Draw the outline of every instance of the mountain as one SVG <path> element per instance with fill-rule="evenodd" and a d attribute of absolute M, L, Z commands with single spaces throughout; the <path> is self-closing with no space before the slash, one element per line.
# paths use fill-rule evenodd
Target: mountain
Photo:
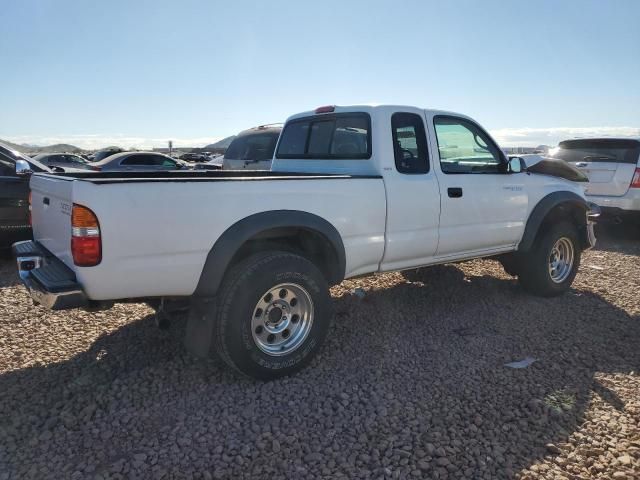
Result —
<path fill-rule="evenodd" d="M 228 148 L 228 147 L 235 137 L 235 135 L 224 138 L 216 143 L 215 143 L 207 145 L 203 148 L 203 150 L 214 149 L 224 149 Z"/>
<path fill-rule="evenodd" d="M 73 153 L 78 153 L 83 151 L 81 148 L 68 144 L 57 144 L 45 146 L 28 145 L 24 144 L 21 145 L 0 139 L 0 142 L 8 147 L 19 151 L 25 154 L 44 153 L 66 152 Z"/>

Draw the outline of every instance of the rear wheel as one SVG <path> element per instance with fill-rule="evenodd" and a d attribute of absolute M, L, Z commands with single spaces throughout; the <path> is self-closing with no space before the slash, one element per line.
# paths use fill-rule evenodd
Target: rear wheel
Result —
<path fill-rule="evenodd" d="M 540 234 L 533 248 L 522 256 L 518 276 L 520 282 L 525 289 L 535 294 L 543 296 L 553 296 L 561 294 L 569 289 L 577 273 L 580 262 L 581 254 L 580 245 L 575 226 L 568 222 L 562 222 L 552 226 Z"/>
<path fill-rule="evenodd" d="M 306 365 L 319 350 L 327 334 L 331 318 L 331 305 L 328 285 L 323 275 L 315 265 L 303 257 L 288 252 L 270 252 L 256 254 L 234 267 L 225 277 L 223 290 L 219 299 L 213 332 L 216 351 L 223 361 L 241 373 L 257 379 L 267 380 L 295 373 Z"/>

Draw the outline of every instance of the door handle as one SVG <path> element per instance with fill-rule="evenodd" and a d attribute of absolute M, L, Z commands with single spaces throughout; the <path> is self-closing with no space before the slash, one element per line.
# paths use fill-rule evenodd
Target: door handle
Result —
<path fill-rule="evenodd" d="M 587 167 L 588 165 L 588 163 L 586 162 L 577 162 L 576 165 L 578 167 Z"/>
<path fill-rule="evenodd" d="M 448 188 L 448 196 L 451 198 L 459 198 L 463 196 L 463 193 L 462 188 L 458 187 L 451 187 L 453 188 Z"/>

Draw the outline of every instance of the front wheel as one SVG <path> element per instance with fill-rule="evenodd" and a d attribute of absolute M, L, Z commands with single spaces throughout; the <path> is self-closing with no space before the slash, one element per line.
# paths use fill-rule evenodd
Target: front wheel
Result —
<path fill-rule="evenodd" d="M 225 363 L 244 374 L 257 379 L 268 380 L 295 373 L 306 365 L 321 347 L 327 334 L 331 318 L 331 303 L 327 281 L 315 265 L 301 256 L 285 252 L 268 252 L 254 255 L 234 267 L 225 277 L 223 291 L 219 299 L 213 334 L 217 353 Z"/>
<path fill-rule="evenodd" d="M 578 271 L 581 255 L 581 250 L 575 226 L 568 222 L 562 222 L 552 226 L 539 235 L 533 248 L 521 257 L 521 264 L 518 274 L 519 281 L 525 289 L 535 294 L 546 297 L 560 295 L 569 289 Z"/>

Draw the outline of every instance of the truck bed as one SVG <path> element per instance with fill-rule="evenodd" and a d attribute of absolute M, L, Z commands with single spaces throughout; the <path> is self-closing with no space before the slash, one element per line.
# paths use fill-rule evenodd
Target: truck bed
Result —
<path fill-rule="evenodd" d="M 385 187 L 381 176 L 257 171 L 170 171 L 163 172 L 76 172 L 33 175 L 31 180 L 34 239 L 71 269 L 91 300 L 107 300 L 156 296 L 189 296 L 195 291 L 208 254 L 222 234 L 235 224 L 251 215 L 267 212 L 305 212 L 326 220 L 339 232 L 346 254 L 345 276 L 377 271 L 384 252 L 386 209 Z M 79 267 L 74 264 L 71 253 L 71 210 L 74 203 L 92 209 L 99 221 L 102 243 L 102 263 L 92 267 Z"/>

